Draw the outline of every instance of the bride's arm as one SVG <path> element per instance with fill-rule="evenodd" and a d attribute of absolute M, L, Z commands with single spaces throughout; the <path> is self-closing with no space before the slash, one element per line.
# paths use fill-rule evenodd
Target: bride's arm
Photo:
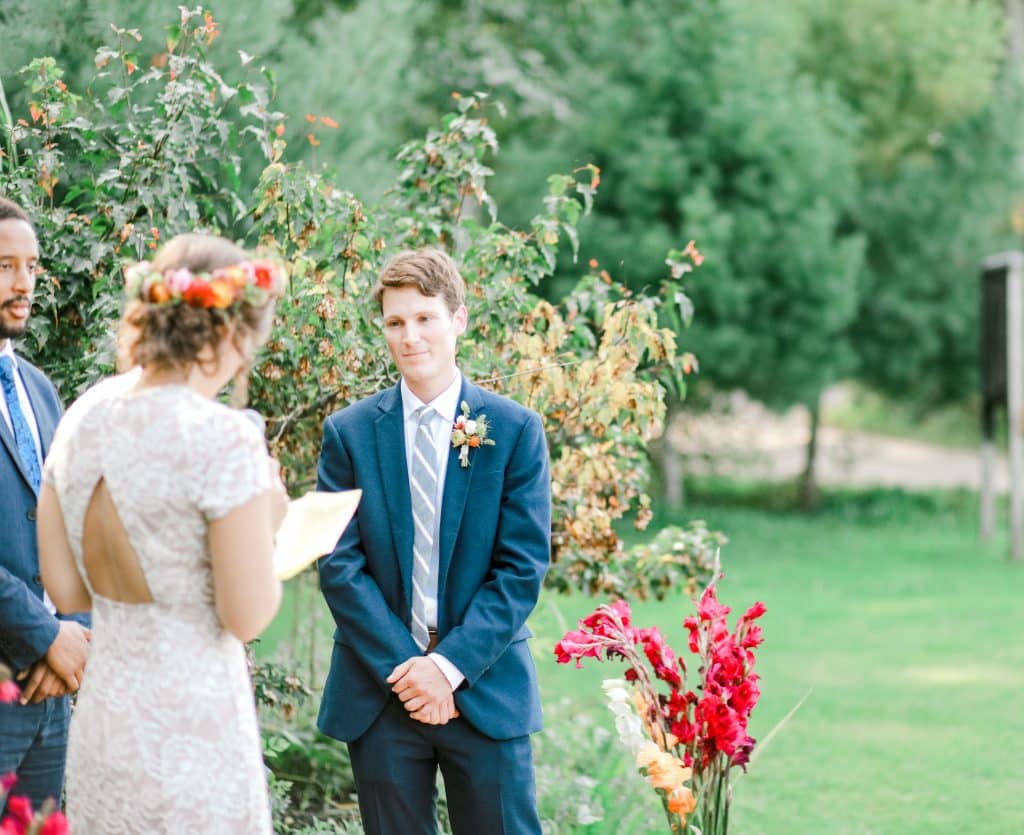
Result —
<path fill-rule="evenodd" d="M 92 604 L 91 598 L 77 568 L 70 545 L 64 519 L 55 490 L 51 484 L 44 482 L 41 487 L 37 508 L 37 535 L 40 571 L 44 587 L 59 612 L 63 614 L 88 611 Z"/>
<path fill-rule="evenodd" d="M 275 532 L 280 523 L 287 498 L 278 478 L 275 486 L 233 509 L 224 516 L 209 522 L 208 534 L 212 565 L 216 611 L 224 629 L 244 642 L 255 639 L 273 619 L 281 600 L 281 584 L 273 567 L 273 544 Z"/>

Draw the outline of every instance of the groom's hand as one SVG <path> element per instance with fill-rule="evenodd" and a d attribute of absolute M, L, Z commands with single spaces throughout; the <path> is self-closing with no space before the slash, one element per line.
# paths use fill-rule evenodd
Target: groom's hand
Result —
<path fill-rule="evenodd" d="M 450 683 L 436 663 L 426 656 L 414 656 L 396 667 L 387 679 L 394 693 L 398 696 L 413 719 L 428 724 L 444 724 L 459 715 L 454 703 L 453 692 Z"/>

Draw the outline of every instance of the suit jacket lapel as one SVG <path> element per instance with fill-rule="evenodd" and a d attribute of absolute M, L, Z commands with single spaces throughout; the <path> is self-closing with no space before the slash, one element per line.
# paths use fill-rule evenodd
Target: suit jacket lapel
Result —
<path fill-rule="evenodd" d="M 438 603 L 443 600 L 447 575 L 467 502 L 475 455 L 470 453 L 468 467 L 462 467 L 459 460 L 459 449 L 452 447 L 449 452 L 442 502 L 440 532 L 439 556 Z M 459 410 L 456 415 L 461 414 L 461 404 L 464 400 L 470 406 L 470 417 L 475 416 L 483 406 L 479 389 L 463 378 Z M 439 618 L 444 617 L 444 606 L 438 605 Z"/>
<path fill-rule="evenodd" d="M 12 463 L 26 483 L 31 487 L 31 482 L 29 476 L 24 467 L 17 446 L 15 439 L 5 420 L 0 417 L 0 439 L 10 456 Z"/>
<path fill-rule="evenodd" d="M 34 377 L 22 375 L 22 379 L 31 404 L 41 445 L 41 456 L 45 461 L 59 417 L 46 405 L 46 392 L 40 388 Z"/>
<path fill-rule="evenodd" d="M 381 482 L 391 524 L 393 541 L 403 585 L 403 598 L 411 606 L 411 586 L 413 535 L 411 500 L 406 459 L 402 399 L 397 386 L 385 392 L 378 405 L 381 412 L 375 422 L 376 443 Z"/>

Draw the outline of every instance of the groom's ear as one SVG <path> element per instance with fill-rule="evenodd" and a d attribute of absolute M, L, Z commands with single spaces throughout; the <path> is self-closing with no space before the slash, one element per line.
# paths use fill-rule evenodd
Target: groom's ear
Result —
<path fill-rule="evenodd" d="M 466 331 L 468 324 L 468 312 L 466 306 L 461 304 L 452 315 L 453 322 L 455 327 L 456 336 L 460 336 Z"/>

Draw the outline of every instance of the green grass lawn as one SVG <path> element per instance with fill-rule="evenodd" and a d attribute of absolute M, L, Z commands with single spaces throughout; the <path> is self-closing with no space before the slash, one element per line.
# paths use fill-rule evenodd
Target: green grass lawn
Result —
<path fill-rule="evenodd" d="M 804 705 L 760 753 L 735 788 L 732 831 L 738 835 L 862 833 L 1018 833 L 1024 831 L 1024 619 L 1020 615 L 1024 567 L 1005 562 L 1005 540 L 985 547 L 978 543 L 971 499 L 962 497 L 950 500 L 834 501 L 821 514 L 805 516 L 717 503 L 688 508 L 687 518 L 702 518 L 732 538 L 723 551 L 722 599 L 740 611 L 757 599 L 766 601 L 765 642 L 757 654 L 763 697 L 753 717 L 752 734 L 760 739 L 807 694 Z M 542 807 L 596 796 L 605 815 L 602 822 L 559 830 L 623 835 L 664 832 L 659 805 L 606 732 L 613 727 L 602 700 L 600 679 L 622 674 L 619 665 L 591 663 L 581 670 L 555 664 L 550 649 L 565 627 L 592 608 L 593 600 L 544 596 L 531 622 L 548 718 L 546 730 L 537 740 Z M 635 606 L 635 623 L 661 626 L 677 649 L 686 648 L 681 621 L 691 611 L 688 600 L 678 598 Z M 571 784 L 565 774 L 582 770 L 601 779 L 596 788 Z"/>
<path fill-rule="evenodd" d="M 757 598 L 769 605 L 763 624 L 767 638 L 757 657 L 763 696 L 752 720 L 752 735 L 762 737 L 807 693 L 808 699 L 759 756 L 735 789 L 733 831 L 742 835 L 815 833 L 1018 833 L 1024 831 L 1024 769 L 1020 741 L 1024 732 L 1024 619 L 1020 615 L 1024 567 L 1005 562 L 1005 543 L 983 548 L 977 540 L 974 514 L 955 504 L 932 513 L 914 510 L 902 519 L 844 519 L 840 511 L 805 517 L 743 508 L 694 507 L 693 512 L 732 537 L 722 556 L 726 573 L 720 596 L 740 612 Z M 541 663 L 545 699 L 572 693 L 578 712 L 600 711 L 599 680 L 615 668 L 607 663 L 580 670 Z M 605 797 L 612 819 L 579 832 L 661 832 L 654 797 Z M 686 646 L 680 622 L 689 611 L 687 601 L 675 600 L 635 607 L 635 622 L 661 625 L 681 650 Z M 587 601 L 545 599 L 533 620 L 539 645 L 547 645 L 561 628 L 559 618 L 573 619 L 589 609 Z M 624 807 L 647 799 L 650 825 L 618 826 Z M 566 733 L 566 728 L 549 728 L 547 733 Z"/>

